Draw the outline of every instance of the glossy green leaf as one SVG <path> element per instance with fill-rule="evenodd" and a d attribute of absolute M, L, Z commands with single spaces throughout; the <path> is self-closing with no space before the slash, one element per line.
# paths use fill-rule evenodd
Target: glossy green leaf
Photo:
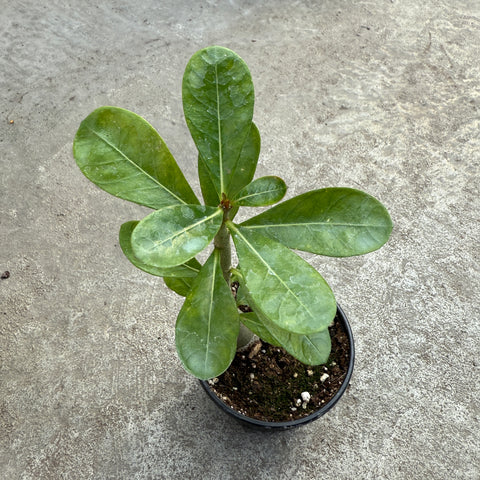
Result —
<path fill-rule="evenodd" d="M 81 123 L 74 140 L 73 151 L 76 162 L 85 176 L 102 189 L 115 196 L 156 209 L 173 204 L 198 204 L 199 202 L 164 142 L 152 126 L 144 119 L 130 111 L 115 107 L 106 106 L 95 110 Z"/>
<path fill-rule="evenodd" d="M 208 170 L 210 178 L 219 197 L 224 193 L 228 196 L 231 177 L 235 174 L 241 151 L 251 128 L 254 102 L 254 91 L 250 73 L 245 63 L 237 54 L 226 48 L 214 46 L 199 51 L 190 59 L 184 74 L 182 88 L 183 104 L 186 121 L 193 139 Z"/>
<path fill-rule="evenodd" d="M 218 193 L 215 188 L 215 186 L 210 177 L 209 171 L 205 164 L 205 162 L 199 154 L 198 159 L 198 172 L 202 194 L 205 204 L 211 206 L 218 206 L 221 200 Z"/>
<path fill-rule="evenodd" d="M 176 205 L 161 209 L 152 213 L 139 222 L 133 231 L 131 243 L 134 255 L 143 263 L 164 268 L 176 266 L 188 261 L 205 248 L 213 239 L 222 224 L 223 212 L 220 208 L 194 205 Z"/>
<path fill-rule="evenodd" d="M 301 362 L 308 365 L 318 365 L 325 364 L 328 360 L 331 350 L 331 339 L 328 329 L 308 335 L 303 335 L 295 334 L 279 329 L 274 330 L 275 326 L 271 330 L 275 336 L 285 349 L 289 353 Z"/>
<path fill-rule="evenodd" d="M 297 334 L 289 332 L 280 328 L 266 318 L 258 316 L 254 311 L 249 313 L 240 315 L 240 319 L 248 328 L 265 341 L 275 346 L 281 346 L 294 357 L 303 363 L 309 365 L 320 365 L 327 362 L 331 351 L 331 338 L 328 328 L 319 332 L 308 335 Z"/>
<path fill-rule="evenodd" d="M 240 156 L 234 171 L 230 177 L 230 185 L 227 189 L 231 197 L 244 186 L 251 182 L 254 176 L 260 151 L 260 135 L 257 126 L 252 122 L 249 134 L 246 139 L 241 151 Z M 198 163 L 198 170 L 203 199 L 207 205 L 215 206 L 219 205 L 221 198 L 220 193 L 216 191 L 214 183 L 213 184 L 208 168 L 199 154 Z M 230 218 L 235 217 L 233 213 Z"/>
<path fill-rule="evenodd" d="M 225 281 L 220 266 L 220 255 L 215 249 L 196 278 L 178 316 L 175 332 L 176 345 L 179 356 L 186 370 L 201 379 L 208 379 L 219 375 L 227 369 L 234 357 L 236 350 L 236 343 L 239 332 L 239 314 L 229 287 Z"/>
<path fill-rule="evenodd" d="M 238 162 L 236 164 L 230 176 L 230 180 L 227 189 L 231 198 L 239 191 L 253 180 L 257 165 L 260 152 L 261 144 L 260 134 L 256 125 L 252 121 L 250 130 L 243 145 Z"/>
<path fill-rule="evenodd" d="M 179 295 L 185 297 L 189 292 L 192 286 L 195 277 L 164 277 L 164 281 L 167 287 Z"/>
<path fill-rule="evenodd" d="M 364 254 L 380 248 L 389 238 L 392 228 L 392 221 L 385 207 L 373 197 L 363 192 L 348 188 L 326 188 L 305 193 L 284 202 L 242 223 L 243 228 L 270 236 L 288 247 L 327 256 L 344 257 Z"/>
<path fill-rule="evenodd" d="M 252 309 L 258 310 L 279 327 L 290 332 L 308 335 L 322 330 L 328 327 L 336 313 L 336 304 L 334 296 L 329 286 L 315 269 L 296 254 L 278 242 L 257 232 L 236 226 L 231 222 L 227 222 L 227 226 L 232 234 L 245 283 L 253 302 Z"/>
<path fill-rule="evenodd" d="M 247 328 L 261 339 L 271 345 L 275 346 L 280 347 L 281 345 L 272 335 L 269 331 L 264 325 L 255 312 L 240 313 L 240 320 Z"/>
<path fill-rule="evenodd" d="M 254 207 L 271 205 L 281 200 L 285 195 L 287 188 L 286 184 L 281 178 L 274 176 L 264 176 L 252 182 L 242 189 L 237 195 L 234 200 L 234 204 L 241 206 L 249 206 Z"/>
<path fill-rule="evenodd" d="M 119 236 L 119 243 L 122 250 L 126 257 L 133 265 L 142 270 L 156 276 L 167 277 L 178 277 L 182 279 L 188 278 L 190 279 L 196 276 L 200 270 L 201 264 L 194 258 L 181 265 L 169 268 L 163 268 L 157 267 L 143 263 L 134 255 L 131 244 L 131 238 L 134 228 L 138 225 L 139 221 L 131 221 L 123 224 L 120 229 Z"/>
<path fill-rule="evenodd" d="M 243 324 L 263 340 L 275 346 L 281 346 L 289 353 L 303 363 L 310 365 L 318 365 L 326 363 L 330 354 L 331 348 L 331 340 L 328 328 L 316 333 L 305 335 L 289 332 L 277 326 L 258 310 L 255 312 L 244 313 L 240 314 L 240 319 Z M 239 297 L 241 302 L 248 305 L 254 304 L 246 287 L 240 282 L 237 292 L 237 305 Z"/>

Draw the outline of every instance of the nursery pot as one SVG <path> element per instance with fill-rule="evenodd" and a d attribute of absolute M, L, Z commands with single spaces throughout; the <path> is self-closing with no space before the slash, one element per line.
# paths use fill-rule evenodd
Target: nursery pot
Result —
<path fill-rule="evenodd" d="M 283 430 L 292 428 L 309 423 L 319 418 L 329 411 L 339 400 L 344 393 L 350 381 L 353 370 L 355 353 L 353 335 L 346 316 L 341 307 L 337 305 L 337 319 L 348 337 L 349 343 L 349 359 L 348 368 L 344 379 L 339 389 L 336 393 L 330 400 L 317 410 L 306 416 L 298 419 L 287 421 L 265 421 L 249 417 L 243 414 L 238 412 L 223 402 L 215 393 L 212 389 L 208 381 L 200 381 L 200 383 L 214 403 L 223 411 L 245 425 L 262 430 Z"/>

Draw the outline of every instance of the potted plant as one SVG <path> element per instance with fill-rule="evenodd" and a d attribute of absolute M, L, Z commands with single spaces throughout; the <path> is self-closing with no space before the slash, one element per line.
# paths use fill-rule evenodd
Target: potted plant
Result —
<path fill-rule="evenodd" d="M 254 334 L 260 338 L 249 353 L 239 355 L 250 360 L 270 347 L 282 355 L 294 356 L 318 382 L 328 374 L 312 371 L 314 367 L 326 370 L 331 353 L 333 322 L 337 315 L 337 327 L 347 338 L 349 365 L 333 404 L 344 391 L 353 367 L 353 340 L 349 326 L 328 284 L 316 270 L 291 249 L 322 255 L 341 257 L 364 254 L 382 247 L 389 237 L 393 225 L 388 213 L 381 203 L 366 193 L 351 188 L 322 188 L 298 195 L 238 224 L 235 217 L 240 207 L 265 207 L 278 203 L 288 190 L 283 180 L 275 175 L 254 179 L 260 148 L 260 134 L 253 121 L 254 89 L 250 73 L 244 61 L 230 49 L 214 46 L 198 51 L 188 62 L 183 79 L 182 93 L 185 118 L 198 151 L 198 171 L 204 206 L 200 203 L 164 142 L 152 126 L 139 116 L 121 108 L 105 106 L 93 111 L 80 125 L 73 144 L 74 157 L 81 170 L 93 183 L 113 195 L 153 209 L 143 220 L 127 222 L 120 227 L 119 239 L 122 250 L 133 265 L 151 274 L 163 277 L 167 286 L 186 298 L 176 320 L 175 338 L 178 355 L 186 370 L 201 380 L 212 397 L 222 403 L 225 395 L 213 392 L 219 376 L 229 368 L 238 349 L 250 343 Z M 287 419 L 279 422 L 254 419 L 251 424 L 286 427 L 296 423 Z M 294 393 L 299 408 L 309 402 L 310 392 Z M 203 265 L 194 257 L 213 243 L 213 248 Z M 239 266 L 232 268 L 231 238 L 236 250 Z M 299 421 L 304 422 L 320 415 L 315 413 Z M 240 418 L 247 418 L 239 413 L 233 413 Z M 333 403 L 322 406 L 328 410 Z"/>

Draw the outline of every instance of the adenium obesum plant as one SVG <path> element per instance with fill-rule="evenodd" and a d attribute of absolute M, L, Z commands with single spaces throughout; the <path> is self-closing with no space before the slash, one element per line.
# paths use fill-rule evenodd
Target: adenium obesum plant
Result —
<path fill-rule="evenodd" d="M 201 205 L 163 140 L 149 123 L 130 111 L 110 106 L 101 107 L 90 114 L 81 124 L 75 138 L 73 150 L 76 161 L 82 172 L 99 187 L 116 196 L 154 209 L 143 219 L 122 224 L 119 236 L 121 248 L 133 265 L 151 274 L 163 277 L 168 287 L 186 297 L 175 327 L 177 352 L 186 370 L 202 380 L 215 377 L 227 369 L 234 357 L 241 324 L 267 342 L 282 347 L 304 364 L 317 365 L 327 362 L 331 347 L 328 329 L 336 314 L 336 301 L 330 287 L 318 272 L 291 249 L 329 256 L 344 257 L 363 254 L 378 249 L 388 240 L 393 224 L 386 209 L 370 195 L 351 188 L 323 188 L 296 196 L 238 224 L 234 220 L 239 207 L 269 206 L 280 201 L 287 192 L 284 180 L 272 175 L 253 180 L 260 150 L 260 135 L 253 121 L 254 90 L 250 72 L 242 59 L 229 49 L 213 46 L 197 52 L 188 63 L 183 78 L 182 93 L 185 118 L 198 151 L 198 172 L 205 205 Z M 194 258 L 213 241 L 213 250 L 203 266 Z M 231 237 L 238 257 L 238 268 L 232 269 Z M 241 304 L 248 304 L 254 312 L 243 313 L 237 308 Z M 236 297 L 232 293 L 231 284 L 234 280 L 240 284 Z"/>

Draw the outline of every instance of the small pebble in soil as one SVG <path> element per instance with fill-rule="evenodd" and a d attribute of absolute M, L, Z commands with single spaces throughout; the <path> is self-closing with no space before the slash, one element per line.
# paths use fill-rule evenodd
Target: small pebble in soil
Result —
<path fill-rule="evenodd" d="M 294 378 L 297 378 L 298 377 L 298 373 L 295 372 L 293 375 Z"/>
<path fill-rule="evenodd" d="M 328 378 L 329 378 L 329 375 L 326 373 L 325 373 L 320 377 L 320 381 L 323 382 Z"/>
<path fill-rule="evenodd" d="M 313 376 L 314 373 L 313 370 L 309 370 L 311 369 L 307 370 L 307 375 L 309 376 Z"/>
<path fill-rule="evenodd" d="M 250 373 L 250 378 L 252 381 L 255 377 L 254 373 Z"/>
<path fill-rule="evenodd" d="M 251 359 L 254 358 L 258 353 L 260 350 L 262 345 L 261 342 L 257 342 L 252 348 L 248 356 L 250 360 Z"/>
<path fill-rule="evenodd" d="M 301 397 L 303 401 L 304 402 L 308 403 L 309 402 L 311 397 L 310 393 L 305 391 L 301 393 Z"/>
<path fill-rule="evenodd" d="M 302 404 L 302 400 L 300 399 L 296 399 L 296 405 L 299 406 Z"/>

